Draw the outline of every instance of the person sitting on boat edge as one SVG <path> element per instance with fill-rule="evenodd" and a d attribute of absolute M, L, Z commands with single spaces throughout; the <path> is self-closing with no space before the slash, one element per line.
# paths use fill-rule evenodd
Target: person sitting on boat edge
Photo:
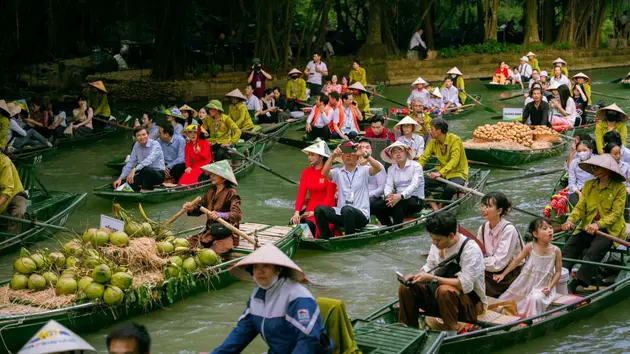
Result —
<path fill-rule="evenodd" d="M 531 67 L 533 72 L 533 70 L 541 71 L 540 70 L 540 68 L 539 63 L 537 58 L 536 60 L 536 54 L 530 51 L 525 55 L 528 59 L 528 63 Z"/>
<path fill-rule="evenodd" d="M 396 124 L 395 129 L 400 129 L 402 135 L 396 140 L 410 147 L 413 151 L 415 156 L 420 156 L 424 151 L 425 145 L 423 137 L 415 133 L 415 132 L 420 126 L 415 120 L 408 116 L 405 116 L 400 122 Z"/>
<path fill-rule="evenodd" d="M 185 152 L 185 146 L 186 142 L 184 138 L 181 134 L 174 134 L 173 126 L 168 124 L 159 128 L 159 139 L 158 141 L 162 149 L 165 167 L 164 173 L 165 175 L 165 180 L 171 180 L 171 183 L 177 183 L 184 172 L 186 167 L 184 162 Z"/>
<path fill-rule="evenodd" d="M 273 89 L 269 88 L 263 92 L 263 95 L 260 99 L 262 105 L 260 114 L 256 116 L 258 124 L 270 124 L 277 123 L 282 121 L 280 115 L 282 111 L 277 105 L 277 103 L 274 98 L 274 93 Z"/>
<path fill-rule="evenodd" d="M 275 245 L 265 244 L 241 260 L 229 271 L 234 278 L 248 282 L 255 282 L 257 286 L 253 290 L 246 306 L 235 327 L 221 345 L 214 350 L 211 354 L 241 353 L 259 334 L 269 347 L 269 353 L 332 354 L 333 344 L 326 332 L 320 313 L 320 309 L 313 295 L 301 284 L 309 282 L 301 269 Z"/>
<path fill-rule="evenodd" d="M 574 84 L 572 90 L 571 89 L 572 96 L 571 96 L 575 104 L 576 110 L 576 119 L 575 126 L 586 125 L 585 116 L 586 110 L 588 106 L 587 101 L 588 99 L 584 92 L 585 88 L 582 84 Z"/>
<path fill-rule="evenodd" d="M 524 124 L 531 125 L 541 125 L 551 127 L 551 123 L 549 119 L 549 115 L 550 109 L 548 103 L 542 100 L 543 95 L 541 89 L 537 87 L 533 87 L 531 91 L 531 97 L 534 101 L 527 103 L 523 111 L 523 115 L 522 120 Z"/>
<path fill-rule="evenodd" d="M 464 79 L 463 74 L 457 67 L 454 67 L 448 71 L 445 78 L 443 84 L 439 87 L 442 91 L 442 96 L 444 96 L 445 100 L 444 102 L 446 103 L 446 96 L 444 93 L 444 88 L 447 87 L 447 78 L 450 78 L 451 84 L 457 89 L 458 93 L 458 102 L 460 105 L 464 105 L 467 99 L 465 91 L 465 83 Z M 454 102 L 454 99 L 452 95 L 448 96 L 453 100 L 450 102 Z M 451 91 L 451 89 L 448 90 Z"/>
<path fill-rule="evenodd" d="M 181 113 L 184 118 L 184 127 L 186 127 L 192 124 L 198 124 L 198 122 L 193 118 L 197 116 L 197 111 L 193 109 L 193 108 L 186 104 L 182 105 L 184 106 L 179 107 L 179 109 Z"/>
<path fill-rule="evenodd" d="M 381 158 L 384 162 L 392 164 L 387 170 L 384 192 L 385 198 L 375 201 L 371 206 L 371 211 L 384 226 L 398 225 L 402 223 L 406 215 L 411 215 L 421 211 L 424 204 L 424 176 L 422 167 L 418 162 L 414 161 L 415 153 L 411 147 L 399 141 L 398 141 L 385 148 L 381 153 Z"/>
<path fill-rule="evenodd" d="M 493 77 L 491 83 L 504 85 L 505 84 L 509 84 L 507 80 L 509 76 L 509 66 L 503 61 L 501 61 L 496 69 Z"/>
<path fill-rule="evenodd" d="M 397 321 L 413 328 L 419 328 L 419 309 L 423 310 L 426 315 L 440 317 L 446 330 L 455 330 L 458 320 L 475 323 L 478 316 L 487 309 L 487 298 L 485 292 L 484 269 L 483 254 L 477 243 L 457 232 L 458 227 L 456 218 L 449 212 L 440 212 L 428 216 L 425 223 L 427 231 L 432 239 L 432 243 L 426 263 L 417 274 L 409 274 L 404 277 L 405 282 L 410 282 L 409 286 L 400 284 L 398 291 L 398 295 L 400 307 Z M 439 264 L 448 259 L 452 260 L 440 268 Z"/>
<path fill-rule="evenodd" d="M 567 189 L 569 193 L 568 198 L 569 202 L 574 206 L 577 204 L 581 195 L 581 191 L 585 182 L 595 178 L 592 174 L 579 167 L 579 164 L 589 159 L 592 155 L 593 149 L 593 145 L 592 141 L 584 140 L 580 140 L 576 145 L 576 151 L 577 159 L 573 159 L 569 162 L 568 173 L 568 184 Z"/>
<path fill-rule="evenodd" d="M 147 129 L 149 139 L 156 140 L 159 138 L 159 127 L 154 121 L 153 114 L 145 111 L 142 117 L 142 124 L 137 119 L 134 125 L 134 129 L 135 128 L 141 125 Z"/>
<path fill-rule="evenodd" d="M 430 93 L 430 98 L 426 108 L 430 114 L 437 115 L 441 115 L 448 111 L 444 111 L 444 105 L 440 91 L 436 86 Z"/>
<path fill-rule="evenodd" d="M 626 163 L 630 164 L 630 149 L 623 145 L 621 140 L 621 136 L 617 130 L 612 130 L 605 133 L 603 138 L 604 144 L 608 144 L 608 143 L 612 142 L 621 147 L 621 156 L 620 161 L 626 162 Z M 593 140 L 592 142 L 593 146 L 594 144 Z"/>
<path fill-rule="evenodd" d="M 325 95 L 317 96 L 316 101 L 306 121 L 306 129 L 308 140 L 314 140 L 318 138 L 324 140 L 328 140 L 330 137 L 330 130 L 329 125 L 332 120 L 332 109 L 328 104 L 330 99 Z"/>
<path fill-rule="evenodd" d="M 550 86 L 556 82 L 557 86 L 565 85 L 570 88 L 571 84 L 571 83 L 567 76 L 565 76 L 562 72 L 561 67 L 556 66 L 553 71 L 553 75 L 550 79 L 549 84 Z"/>
<path fill-rule="evenodd" d="M 441 91 L 442 98 L 444 105 L 444 110 L 452 107 L 460 107 L 461 105 L 459 98 L 459 91 L 453 84 L 452 78 L 448 75 L 444 80 L 444 86 Z"/>
<path fill-rule="evenodd" d="M 9 157 L 0 151 L 0 214 L 7 212 L 12 217 L 22 219 L 27 211 L 28 195 L 24 190 L 19 174 L 15 166 Z M 8 222 L 7 227 L 7 234 L 16 235 L 21 232 L 22 224 L 18 222 Z M 4 100 L 0 100 L 0 109 L 4 110 L 3 106 Z"/>
<path fill-rule="evenodd" d="M 565 61 L 561 58 L 557 58 L 557 59 L 552 62 L 552 63 L 554 67 L 554 72 L 555 70 L 555 68 L 560 68 L 561 72 L 564 76 L 568 78 L 569 74 L 567 65 L 568 65 L 566 61 Z"/>
<path fill-rule="evenodd" d="M 51 99 L 47 105 L 48 115 L 51 119 L 52 123 L 48 128 L 53 131 L 55 138 L 63 137 L 63 132 L 67 126 L 67 119 L 66 112 L 60 108 L 61 106 L 60 102 L 56 99 Z M 19 107 L 19 105 L 16 106 Z"/>
<path fill-rule="evenodd" d="M 627 193 L 630 194 L 630 182 L 627 181 L 630 179 L 630 164 L 627 163 L 620 160 L 621 158 L 621 147 L 615 143 L 607 143 L 604 147 L 604 154 L 609 154 L 618 164 L 620 170 L 626 179 L 624 183 L 626 187 Z"/>
<path fill-rule="evenodd" d="M 598 122 L 595 125 L 595 143 L 598 155 L 603 153 L 603 138 L 605 133 L 615 130 L 620 134 L 622 146 L 625 146 L 627 139 L 627 129 L 626 122 L 628 119 L 628 115 L 614 103 L 600 109 L 596 113 L 596 118 Z"/>
<path fill-rule="evenodd" d="M 562 269 L 562 255 L 560 249 L 551 243 L 553 239 L 553 227 L 547 219 L 540 217 L 531 221 L 528 227 L 528 232 L 533 236 L 533 241 L 524 246 L 522 250 L 506 268 L 502 273 L 493 275 L 498 284 L 509 274 L 519 267 L 526 258 L 528 258 L 519 275 L 499 298 L 499 300 L 506 301 L 512 300 L 516 302 L 518 313 L 523 317 L 531 317 L 546 311 L 551 304 L 556 294 L 556 285 L 561 275 Z"/>
<path fill-rule="evenodd" d="M 35 130 L 33 129 L 24 130 L 24 124 L 20 116 L 21 108 L 13 102 L 6 103 L 10 118 L 7 131 L 5 135 L 8 143 L 8 151 L 10 152 L 19 151 L 22 147 L 40 148 L 53 146 L 51 142 L 45 138 Z M 0 107 L 3 105 L 0 102 Z"/>
<path fill-rule="evenodd" d="M 254 95 L 254 90 L 252 84 L 247 84 L 245 87 L 245 99 L 244 104 L 248 111 L 250 117 L 254 117 L 261 109 L 261 105 L 260 101 L 258 97 Z"/>
<path fill-rule="evenodd" d="M 133 146 L 129 159 L 126 163 L 118 179 L 112 183 L 114 188 L 118 188 L 121 184 L 123 178 L 126 178 L 126 182 L 136 191 L 140 190 L 141 192 L 146 191 L 153 190 L 155 185 L 163 184 L 165 177 L 165 166 L 163 152 L 159 143 L 154 140 L 148 139 L 146 128 L 142 127 L 133 128 L 136 141 Z"/>
<path fill-rule="evenodd" d="M 527 93 L 525 93 L 526 99 L 525 97 L 524 106 L 525 106 L 534 101 L 533 96 L 533 91 L 536 87 L 537 88 L 541 90 L 542 93 L 543 89 L 543 85 L 539 82 L 534 82 Z M 544 102 L 548 103 L 548 100 L 546 96 L 542 95 L 541 100 Z"/>
<path fill-rule="evenodd" d="M 239 128 L 241 132 L 253 129 L 254 125 L 252 118 L 245 104 L 248 99 L 245 95 L 244 96 L 238 88 L 224 95 L 229 98 L 231 102 L 228 115 L 234 122 Z M 258 107 L 254 109 L 255 113 L 254 114 L 261 112 L 260 103 L 258 103 Z M 258 98 L 252 94 L 250 99 L 258 101 Z"/>
<path fill-rule="evenodd" d="M 579 225 L 565 244 L 562 250 L 562 259 L 580 259 L 584 253 L 583 260 L 593 262 L 600 262 L 613 245 L 613 241 L 602 237 L 595 236 L 596 231 L 600 231 L 622 239 L 626 239 L 626 226 L 623 214 L 627 195 L 624 183 L 625 178 L 614 159 L 608 154 L 592 155 L 591 158 L 579 164 L 580 168 L 593 174 L 595 179 L 585 182 L 579 202 L 573 209 L 567 220 L 562 226 L 563 231 L 573 229 L 574 224 L 579 222 Z M 585 287 L 589 286 L 594 275 L 596 266 L 585 264 L 581 264 L 576 276 L 568 285 L 569 292 L 575 294 L 578 286 Z M 570 271 L 575 263 L 564 260 L 562 266 Z"/>
<path fill-rule="evenodd" d="M 385 126 L 385 120 L 381 112 L 379 112 L 373 116 L 370 120 L 370 127 L 366 130 L 365 134 L 365 138 L 386 139 L 393 143 L 395 140 L 394 132 L 389 130 Z"/>
<path fill-rule="evenodd" d="M 173 107 L 166 109 L 159 113 L 165 115 L 167 123 L 172 125 L 174 130 L 174 134 L 181 135 L 184 128 L 183 123 L 184 125 L 184 118 L 181 113 L 178 107 L 173 106 Z"/>
<path fill-rule="evenodd" d="M 573 100 L 568 86 L 564 85 L 558 86 L 553 82 L 548 89 L 552 92 L 553 98 L 548 102 L 551 109 L 551 120 L 552 126 L 559 126 L 574 127 L 576 122 L 577 112 L 574 99 Z"/>
<path fill-rule="evenodd" d="M 367 77 L 366 70 L 360 66 L 360 62 L 359 60 L 355 58 L 352 63 L 352 69 L 349 73 L 348 79 L 350 84 L 355 84 L 353 83 L 358 82 L 365 86 L 367 85 Z"/>
<path fill-rule="evenodd" d="M 511 209 L 511 204 L 507 197 L 502 192 L 489 192 L 482 199 L 479 206 L 482 216 L 486 221 L 479 228 L 476 236 L 481 242 L 485 248 L 484 261 L 485 273 L 486 295 L 492 297 L 498 297 L 506 291 L 521 272 L 522 264 L 518 264 L 498 282 L 494 278 L 494 276 L 503 272 L 508 266 L 519 254 L 523 248 L 521 237 L 515 226 L 504 218 Z"/>
<path fill-rule="evenodd" d="M 446 200 L 451 200 L 457 192 L 456 188 L 449 185 L 442 184 L 434 179 L 441 177 L 460 185 L 464 185 L 468 179 L 468 163 L 462 141 L 457 135 L 448 132 L 448 124 L 443 118 L 434 118 L 431 122 L 431 139 L 425 148 L 423 154 L 416 160 L 424 167 L 429 160 L 433 155 L 438 160 L 437 171 L 428 173 L 429 179 L 425 181 L 425 195 L 432 197 L 436 188 L 442 186 L 443 190 L 440 198 Z M 436 211 L 442 207 L 433 202 L 427 203 Z"/>
<path fill-rule="evenodd" d="M 332 138 L 335 139 L 352 140 L 356 138 L 360 131 L 358 122 L 364 118 L 357 107 L 353 105 L 353 97 L 352 93 L 345 93 L 341 95 L 341 104 L 333 110 L 332 117 L 332 121 L 329 126 L 331 127 Z M 329 95 L 331 100 L 332 99 L 339 96 L 335 91 Z"/>
<path fill-rule="evenodd" d="M 370 211 L 375 202 L 383 198 L 384 194 L 385 186 L 387 179 L 387 173 L 384 167 L 375 175 L 369 176 L 368 183 L 370 206 Z M 361 138 L 357 144 L 357 151 L 359 154 L 358 164 L 362 166 L 368 166 L 369 162 L 363 157 L 366 155 L 372 155 L 372 144 L 370 140 L 366 138 Z"/>
<path fill-rule="evenodd" d="M 531 90 L 532 86 L 536 83 L 540 82 L 540 74 L 539 70 L 535 69 L 532 69 L 532 76 L 530 80 L 529 79 L 528 90 Z"/>
<path fill-rule="evenodd" d="M 200 202 L 193 206 L 190 202 L 183 203 L 182 208 L 187 211 L 187 216 L 194 216 L 207 215 L 207 220 L 205 229 L 197 235 L 188 238 L 189 244 L 192 249 L 201 246 L 211 249 L 220 255 L 224 254 L 239 245 L 239 236 L 234 234 L 231 230 L 215 220 L 220 218 L 238 228 L 242 218 L 241 203 L 241 199 L 234 186 L 238 186 L 237 182 L 231 167 L 228 161 L 222 160 L 207 165 L 202 167 L 205 172 L 209 173 L 212 184 L 202 198 Z M 210 211 L 210 214 L 205 214 L 200 207 L 204 207 Z"/>
<path fill-rule="evenodd" d="M 357 109 L 365 116 L 370 112 L 370 102 L 368 96 L 368 92 L 366 88 L 359 82 L 355 82 L 355 83 L 349 86 L 348 88 L 353 96 L 353 100 L 356 105 Z"/>
<path fill-rule="evenodd" d="M 330 239 L 328 227 L 329 222 L 337 227 L 343 226 L 346 235 L 352 234 L 369 222 L 370 214 L 369 189 L 369 176 L 374 176 L 384 167 L 366 152 L 362 155 L 368 162 L 370 166 L 361 166 L 357 164 L 360 152 L 356 152 L 356 146 L 351 142 L 347 141 L 336 148 L 331 157 L 325 164 L 322 170 L 322 175 L 336 184 L 338 189 L 337 198 L 337 206 L 333 208 L 324 206 L 317 206 L 314 213 L 317 226 L 322 239 Z M 345 166 L 331 169 L 332 161 L 337 157 L 341 157 Z"/>
<path fill-rule="evenodd" d="M 7 139 L 10 121 L 11 113 L 5 100 L 0 100 L 0 150 L 4 150 L 9 142 Z"/>
<path fill-rule="evenodd" d="M 590 77 L 585 74 L 581 72 L 572 77 L 573 84 L 571 88 L 571 92 L 577 84 L 578 85 L 582 85 L 583 89 L 583 93 L 585 94 L 587 98 L 587 102 L 586 106 L 590 106 L 592 104 L 591 95 L 591 84 L 590 86 L 591 81 Z"/>
<path fill-rule="evenodd" d="M 130 322 L 117 325 L 106 337 L 106 344 L 109 354 L 150 354 L 151 339 L 147 329 L 144 325 Z"/>
<path fill-rule="evenodd" d="M 209 179 L 200 168 L 212 162 L 212 157 L 210 143 L 205 139 L 207 136 L 207 132 L 200 126 L 196 124 L 192 124 L 185 128 L 184 133 L 188 136 L 188 141 L 185 146 L 184 158 L 185 170 L 178 180 L 178 184 L 183 185 L 189 185 Z"/>
<path fill-rule="evenodd" d="M 532 72 L 533 68 L 532 67 L 528 62 L 529 60 L 527 56 L 524 56 L 520 58 L 520 64 L 518 67 L 518 71 L 520 75 L 521 79 L 521 84 L 526 83 L 524 82 L 529 82 L 532 76 Z"/>
<path fill-rule="evenodd" d="M 224 111 L 221 102 L 217 100 L 212 100 L 204 107 L 209 110 L 209 117 L 202 120 L 202 127 L 208 132 L 209 136 L 208 140 L 211 145 L 212 156 L 214 161 L 219 161 L 229 158 L 228 153 L 228 149 L 239 141 L 241 135 L 241 131 L 231 118 L 223 113 Z"/>
<path fill-rule="evenodd" d="M 411 104 L 415 99 L 419 99 L 424 106 L 429 100 L 429 92 L 425 89 L 425 85 L 429 85 L 422 77 L 419 77 L 410 85 L 414 88 L 407 99 L 406 104 L 407 102 L 407 108 L 411 110 Z"/>
<path fill-rule="evenodd" d="M 425 147 L 430 139 L 430 130 L 432 117 L 431 116 L 422 103 L 419 99 L 412 100 L 412 111 L 410 117 L 414 119 L 418 124 L 414 132 L 419 135 L 424 139 Z M 397 132 L 399 131 L 395 130 Z M 401 134 L 403 133 L 399 132 Z"/>
<path fill-rule="evenodd" d="M 107 121 L 110 119 L 111 111 L 108 101 L 108 92 L 101 80 L 89 83 L 89 88 L 86 93 L 87 99 L 87 106 L 93 109 L 93 116 L 101 119 Z M 98 131 L 104 129 L 108 124 L 100 120 L 94 120 L 94 129 Z"/>
<path fill-rule="evenodd" d="M 333 207 L 335 203 L 335 197 L 337 186 L 322 175 L 322 170 L 324 165 L 330 156 L 330 151 L 326 142 L 321 140 L 313 144 L 302 150 L 307 156 L 309 164 L 302 172 L 298 186 L 295 204 L 294 213 L 291 219 L 291 224 L 298 224 L 303 222 L 307 224 L 312 234 L 315 238 L 319 238 L 319 232 L 316 226 L 314 214 L 315 208 L 320 205 L 329 207 Z M 308 192 L 308 200 L 305 199 Z"/>
<path fill-rule="evenodd" d="M 73 110 L 73 122 L 70 123 L 71 128 L 70 133 L 73 137 L 78 137 L 87 136 L 92 134 L 94 129 L 93 128 L 94 123 L 93 119 L 94 115 L 92 108 L 88 106 L 85 96 L 79 95 L 77 98 L 77 103 L 78 107 Z M 66 131 L 63 132 L 66 134 Z"/>

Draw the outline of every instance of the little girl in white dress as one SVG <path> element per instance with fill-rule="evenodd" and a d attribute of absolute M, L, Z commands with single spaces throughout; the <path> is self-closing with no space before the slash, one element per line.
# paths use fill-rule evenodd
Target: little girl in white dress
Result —
<path fill-rule="evenodd" d="M 521 263 L 525 257 L 529 257 L 519 276 L 499 298 L 501 300 L 516 300 L 518 311 L 523 318 L 530 317 L 545 311 L 551 303 L 555 295 L 555 286 L 560 277 L 562 268 L 561 261 L 561 250 L 556 246 L 551 244 L 553 236 L 553 227 L 544 218 L 538 218 L 530 222 L 528 230 L 535 239 L 526 245 L 520 253 L 501 274 L 494 275 L 494 279 L 499 282 L 510 272 Z"/>

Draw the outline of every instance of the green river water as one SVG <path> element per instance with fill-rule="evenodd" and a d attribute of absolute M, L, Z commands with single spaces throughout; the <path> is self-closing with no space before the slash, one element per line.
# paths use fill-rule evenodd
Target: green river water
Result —
<path fill-rule="evenodd" d="M 302 267 L 313 284 L 310 289 L 314 295 L 343 299 L 352 318 L 365 316 L 385 303 L 396 298 L 398 283 L 394 275 L 396 269 L 404 273 L 415 271 L 425 262 L 421 255 L 429 249 L 430 241 L 425 233 L 413 233 L 408 236 L 358 249 L 335 253 L 329 253 L 300 250 L 295 257 L 297 264 Z M 222 290 L 199 294 L 164 309 L 130 319 L 147 326 L 152 336 L 154 353 L 188 353 L 211 350 L 222 342 L 239 317 L 252 290 L 252 284 L 237 283 Z M 618 353 L 630 350 L 630 340 L 623 339 L 630 331 L 630 301 L 626 301 L 591 318 L 585 319 L 546 336 L 505 350 L 504 352 L 534 353 L 561 352 L 599 352 Z M 108 161 L 127 154 L 132 138 L 126 134 L 103 141 L 95 141 L 92 146 L 60 151 L 43 162 L 39 169 L 43 181 L 48 189 L 89 192 L 95 187 L 114 180 L 113 172 L 103 165 Z M 286 224 L 292 212 L 296 188 L 261 169 L 257 169 L 240 182 L 238 189 L 243 201 L 243 212 L 245 221 L 280 224 Z M 505 192 L 516 206 L 535 212 L 541 212 L 559 175 L 555 174 L 496 185 L 490 188 Z M 296 180 L 307 163 L 305 155 L 295 148 L 279 145 L 264 156 L 264 163 L 276 171 Z M 68 226 L 78 228 L 97 225 L 101 214 L 111 214 L 111 202 L 89 195 L 87 203 L 70 218 Z M 630 98 L 630 92 L 607 82 L 627 74 L 628 68 L 585 71 L 594 81 L 592 89 L 599 92 Z M 495 122 L 488 118 L 493 115 L 478 108 L 474 113 L 459 120 L 449 121 L 451 131 L 466 139 L 471 137 L 473 129 L 478 125 Z M 466 82 L 467 92 L 484 95 L 482 101 L 500 111 L 504 102 L 510 107 L 521 107 L 521 98 L 497 103 L 500 93 L 487 91 L 480 81 L 471 79 Z M 157 205 L 146 204 L 145 209 L 151 218 L 168 218 L 179 210 L 184 199 Z M 470 208 L 457 217 L 466 228 L 476 230 L 483 220 L 477 208 Z M 82 336 L 101 352 L 106 352 L 105 337 L 112 327 L 105 327 L 98 332 Z M 411 88 L 407 86 L 387 87 L 383 95 L 404 102 Z M 12 273 L 14 254 L 0 257 L 0 276 L 7 279 Z M 566 157 L 560 156 L 527 166 L 540 170 L 559 167 Z M 204 218 L 191 218 L 184 216 L 176 223 L 177 227 L 185 228 L 203 224 Z M 514 212 L 508 218 L 523 231 L 531 217 Z M 593 102 L 604 100 L 607 104 L 615 102 L 629 112 L 630 102 L 593 95 Z M 248 353 L 262 353 L 267 348 L 262 340 L 257 339 L 244 351 Z M 492 170 L 489 180 L 519 175 L 519 171 Z M 372 106 L 391 106 L 388 102 L 377 99 Z M 300 133 L 290 130 L 290 136 L 297 137 Z M 54 245 L 55 241 L 47 241 L 41 245 Z"/>

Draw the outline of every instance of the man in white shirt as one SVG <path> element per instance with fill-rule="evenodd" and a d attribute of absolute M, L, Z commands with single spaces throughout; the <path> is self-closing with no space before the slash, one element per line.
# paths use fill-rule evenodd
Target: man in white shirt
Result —
<path fill-rule="evenodd" d="M 348 92 L 341 95 L 341 104 L 336 107 L 332 114 L 332 129 L 331 131 L 333 139 L 337 139 L 350 140 L 354 139 L 358 136 L 360 129 L 358 124 L 358 120 L 362 120 L 362 115 L 358 108 L 353 103 L 353 94 Z M 331 100 L 339 96 L 337 92 L 332 92 L 328 95 Z"/>
<path fill-rule="evenodd" d="M 307 119 L 306 128 L 307 135 L 310 140 L 314 140 L 319 137 L 324 140 L 328 140 L 330 137 L 330 131 L 329 124 L 332 120 L 333 109 L 328 104 L 330 99 L 325 95 L 319 95 L 317 98 L 314 106 Z"/>
<path fill-rule="evenodd" d="M 461 106 L 459 99 L 459 91 L 453 84 L 452 78 L 450 77 L 446 77 L 444 82 L 445 84 L 444 88 L 442 88 L 441 94 L 443 98 L 444 105 L 444 109 L 447 109 L 451 107 L 457 107 Z"/>
<path fill-rule="evenodd" d="M 528 57 L 524 56 L 520 58 L 519 72 L 521 77 L 521 82 L 524 83 L 530 80 L 532 76 L 532 69 L 531 65 L 528 64 Z"/>
<path fill-rule="evenodd" d="M 469 322 L 476 322 L 478 316 L 487 309 L 487 298 L 485 294 L 484 265 L 484 260 L 482 252 L 476 242 L 456 232 L 458 227 L 456 218 L 450 212 L 443 212 L 429 216 L 426 221 L 426 229 L 431 237 L 432 243 L 426 263 L 418 274 L 409 274 L 402 279 L 407 285 L 400 285 L 398 293 L 400 307 L 398 321 L 412 328 L 419 328 L 418 315 L 420 307 L 427 315 L 439 317 L 443 320 L 445 330 L 455 330 L 458 320 Z M 453 256 L 454 262 L 439 268 L 438 264 Z"/>
<path fill-rule="evenodd" d="M 554 67 L 554 76 L 550 78 L 549 84 L 550 88 L 555 82 L 558 86 L 562 85 L 566 85 L 569 89 L 571 87 L 571 83 L 569 79 L 562 73 L 561 66 L 558 66 Z"/>
<path fill-rule="evenodd" d="M 426 44 L 423 40 L 422 37 L 423 31 L 422 29 L 418 29 L 418 31 L 414 33 L 410 41 L 409 48 L 411 50 L 417 51 L 418 52 L 418 56 L 420 60 L 426 60 L 427 56 L 427 52 L 428 52 Z"/>
<path fill-rule="evenodd" d="M 328 75 L 328 71 L 327 67 L 325 63 L 321 61 L 321 55 L 316 51 L 313 55 L 313 60 L 308 63 L 304 72 L 308 77 L 307 84 L 310 90 L 310 96 L 316 96 L 320 95 L 322 86 L 322 77 Z"/>
<path fill-rule="evenodd" d="M 425 85 L 429 84 L 419 76 L 411 85 L 414 89 L 410 94 L 407 100 L 407 105 L 408 109 L 411 109 L 411 104 L 414 100 L 418 100 L 426 107 L 429 103 L 430 97 L 430 93 L 425 89 Z"/>
<path fill-rule="evenodd" d="M 531 88 L 536 81 L 537 83 L 540 79 L 540 75 L 538 70 L 536 69 L 532 69 L 532 76 L 529 82 L 529 89 L 531 89 Z"/>
<path fill-rule="evenodd" d="M 245 88 L 245 94 L 246 100 L 244 103 L 248 111 L 253 111 L 257 113 L 261 111 L 262 111 L 262 109 L 260 101 L 258 97 L 254 95 L 254 90 L 252 85 L 251 84 L 247 84 Z"/>
<path fill-rule="evenodd" d="M 370 210 L 372 210 L 373 203 L 378 200 L 382 199 L 384 192 L 387 176 L 385 168 L 384 168 L 374 176 L 370 176 L 368 180 L 369 197 L 370 203 Z M 372 147 L 371 142 L 368 138 L 364 138 L 358 141 L 357 150 L 360 155 L 359 160 L 359 165 L 365 166 L 369 165 L 368 161 L 362 157 L 366 154 L 372 154 Z"/>

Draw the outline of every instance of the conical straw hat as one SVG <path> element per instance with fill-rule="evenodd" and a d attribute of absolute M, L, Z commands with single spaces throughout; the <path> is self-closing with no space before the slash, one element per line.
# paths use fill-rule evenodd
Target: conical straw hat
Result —
<path fill-rule="evenodd" d="M 562 63 L 563 65 L 567 65 L 567 62 L 565 61 L 561 58 L 558 58 L 551 63 L 553 64 Z"/>
<path fill-rule="evenodd" d="M 201 129 L 201 134 L 205 136 L 209 135 L 204 127 L 197 124 L 190 124 L 184 128 L 183 131 L 186 132 L 192 132 L 197 133 L 198 129 Z"/>
<path fill-rule="evenodd" d="M 329 148 L 326 142 L 322 140 L 320 140 L 309 146 L 301 150 L 305 153 L 310 152 L 327 158 L 330 157 L 331 153 Z"/>
<path fill-rule="evenodd" d="M 105 87 L 102 81 L 98 80 L 100 81 L 97 81 L 89 83 L 89 85 L 94 87 L 106 93 L 108 92 Z"/>
<path fill-rule="evenodd" d="M 182 115 L 180 110 L 176 106 L 169 108 L 161 112 L 162 114 L 174 117 L 175 118 L 181 119 L 185 119 Z"/>
<path fill-rule="evenodd" d="M 363 85 L 359 82 L 355 82 L 355 83 L 349 86 L 348 89 L 358 90 L 360 91 L 367 92 L 367 91 Z"/>
<path fill-rule="evenodd" d="M 425 80 L 420 77 L 418 77 L 411 85 L 412 87 L 419 84 L 426 85 L 428 84 Z"/>
<path fill-rule="evenodd" d="M 231 182 L 235 185 L 238 185 L 237 181 L 228 160 L 223 160 L 215 162 L 206 165 L 201 167 L 202 170 L 215 174 L 222 177 Z"/>
<path fill-rule="evenodd" d="M 547 91 L 557 90 L 559 87 L 560 86 L 558 82 L 557 81 L 553 81 L 549 86 L 547 89 Z"/>
<path fill-rule="evenodd" d="M 84 340 L 68 329 L 54 320 L 49 320 L 22 348 L 17 354 L 36 354 L 61 353 L 79 351 L 88 351 L 97 352 L 94 348 Z"/>
<path fill-rule="evenodd" d="M 179 107 L 179 110 L 182 111 L 196 112 L 196 110 L 186 104 L 182 105 L 184 106 Z"/>
<path fill-rule="evenodd" d="M 299 75 L 303 75 L 303 73 L 299 70 L 295 68 L 293 68 L 288 74 L 288 75 L 299 74 Z"/>
<path fill-rule="evenodd" d="M 14 102 L 8 102 L 7 104 L 9 116 L 12 117 L 18 114 L 22 111 L 21 107 Z"/>
<path fill-rule="evenodd" d="M 406 124 L 419 125 L 414 119 L 409 116 L 406 116 L 399 122 L 394 126 L 401 126 Z"/>
<path fill-rule="evenodd" d="M 529 51 L 526 55 L 526 57 L 533 56 L 534 56 L 535 58 L 536 54 L 530 51 L 530 53 Z"/>
<path fill-rule="evenodd" d="M 412 160 L 415 159 L 415 151 L 412 150 L 411 147 L 399 141 L 396 141 L 388 146 L 381 152 L 380 156 L 383 161 L 388 163 L 391 164 L 395 164 L 396 162 L 392 159 L 392 155 L 391 150 L 397 147 L 401 147 L 401 148 L 405 149 L 408 155 L 408 159 Z"/>
<path fill-rule="evenodd" d="M 599 109 L 596 113 L 596 119 L 600 121 L 606 121 L 606 111 L 614 111 L 620 113 L 622 116 L 622 122 L 626 122 L 628 119 L 628 115 L 619 107 L 614 103 L 610 105 Z"/>
<path fill-rule="evenodd" d="M 289 277 L 292 280 L 299 283 L 307 282 L 306 276 L 299 266 L 296 265 L 290 258 L 274 245 L 270 244 L 265 244 L 250 254 L 240 261 L 233 267 L 229 271 L 231 276 L 237 279 L 250 282 L 255 282 L 252 273 L 254 264 L 269 264 L 283 267 L 288 269 L 290 273 Z"/>
<path fill-rule="evenodd" d="M 248 100 L 247 99 L 241 92 L 238 88 L 237 88 L 225 95 L 227 97 L 240 99 L 244 101 Z"/>
<path fill-rule="evenodd" d="M 589 82 L 590 84 L 591 80 L 590 77 L 585 74 L 581 72 L 572 77 L 572 80 L 574 80 L 578 78 L 584 78 L 588 84 Z"/>
<path fill-rule="evenodd" d="M 4 114 L 5 112 L 7 116 L 10 116 L 10 110 L 5 100 L 0 100 L 0 109 L 4 111 Z M 1 111 L 0 113 L 2 113 Z"/>
<path fill-rule="evenodd" d="M 432 90 L 431 94 L 440 98 L 442 98 L 441 92 L 440 91 L 438 87 L 435 87 L 433 91 Z"/>
<path fill-rule="evenodd" d="M 611 172 L 611 177 L 612 177 L 621 181 L 625 181 L 626 179 L 624 175 L 621 171 L 618 164 L 610 154 L 603 154 L 601 155 L 593 154 L 589 159 L 578 164 L 581 169 L 592 174 L 594 166 L 605 168 Z"/>
<path fill-rule="evenodd" d="M 456 67 L 454 67 L 448 71 L 447 74 L 448 75 L 456 75 L 463 76 L 463 75 L 460 70 Z"/>
<path fill-rule="evenodd" d="M 205 107 L 209 109 L 215 109 L 221 112 L 224 112 L 224 110 L 222 106 L 222 103 L 218 100 L 211 100 Z"/>

